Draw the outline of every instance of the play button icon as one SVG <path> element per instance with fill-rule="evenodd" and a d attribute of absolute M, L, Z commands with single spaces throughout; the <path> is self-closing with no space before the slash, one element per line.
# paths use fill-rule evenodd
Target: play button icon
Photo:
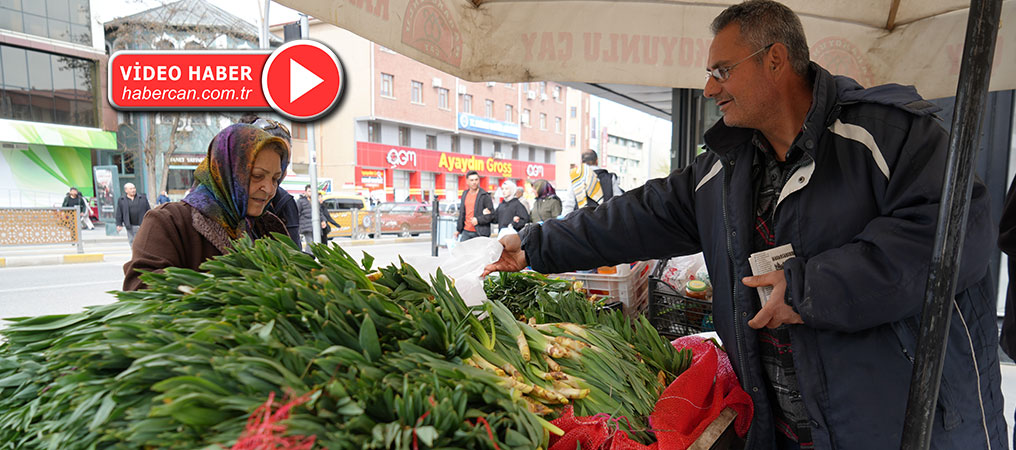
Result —
<path fill-rule="evenodd" d="M 323 79 L 313 73 L 294 60 L 290 59 L 290 102 L 294 102 L 308 92 L 323 82 Z"/>
<path fill-rule="evenodd" d="M 297 121 L 307 121 L 315 119 L 329 112 L 338 103 L 343 85 L 343 77 L 342 68 L 337 56 L 326 46 L 315 41 L 305 40 L 299 40 L 286 43 L 271 54 L 262 73 L 262 87 L 269 105 L 280 114 Z"/>

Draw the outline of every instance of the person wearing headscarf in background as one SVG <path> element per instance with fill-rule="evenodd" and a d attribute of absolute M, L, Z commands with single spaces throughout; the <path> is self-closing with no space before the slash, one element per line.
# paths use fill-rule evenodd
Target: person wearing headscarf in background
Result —
<path fill-rule="evenodd" d="M 505 181 L 500 188 L 505 195 L 505 201 L 496 208 L 495 215 L 498 225 L 499 223 L 498 239 L 505 234 L 514 233 L 523 228 L 526 224 L 530 222 L 530 215 L 526 207 L 520 200 L 520 198 L 524 192 L 524 187 L 515 185 L 513 181 Z"/>
<path fill-rule="evenodd" d="M 549 181 L 540 178 L 533 183 L 534 189 L 537 194 L 531 213 L 531 221 L 534 223 L 542 222 L 549 219 L 557 218 L 562 213 L 562 204 L 560 198 L 556 195 L 556 191 Z"/>
<path fill-rule="evenodd" d="M 190 192 L 182 201 L 163 204 L 149 211 L 135 239 L 132 257 L 124 266 L 125 277 L 123 287 L 125 291 L 141 289 L 146 287 L 139 277 L 139 272 L 159 271 L 168 267 L 179 267 L 197 270 L 201 263 L 211 258 L 229 252 L 235 239 L 258 239 L 270 236 L 272 232 L 286 234 L 286 228 L 280 219 L 265 209 L 284 175 L 290 159 L 288 142 L 253 125 L 235 124 L 220 131 L 210 143 L 207 155 L 194 172 L 195 183 Z"/>
<path fill-rule="evenodd" d="M 267 207 L 268 211 L 276 215 L 285 225 L 289 236 L 298 246 L 301 242 L 300 233 L 300 215 L 295 198 L 284 189 L 279 188 Z M 248 114 L 241 117 L 238 122 L 254 125 L 274 136 L 281 138 L 291 147 L 291 134 L 289 129 L 283 124 L 275 120 L 263 118 L 253 114 Z"/>

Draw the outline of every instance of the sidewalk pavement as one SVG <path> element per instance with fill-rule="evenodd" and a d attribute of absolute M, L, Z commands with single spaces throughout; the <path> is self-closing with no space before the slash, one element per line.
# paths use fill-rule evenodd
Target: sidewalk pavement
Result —
<path fill-rule="evenodd" d="M 98 262 L 105 261 L 107 256 L 125 256 L 129 258 L 131 251 L 127 241 L 126 231 L 109 237 L 101 224 L 92 230 L 82 230 L 81 237 L 83 253 L 77 253 L 77 244 L 59 244 L 12 246 L 0 246 L 0 268 L 11 267 Z M 402 238 L 387 235 L 377 239 L 352 240 L 348 238 L 333 238 L 331 242 L 346 247 L 431 241 L 428 233 L 418 237 Z"/>

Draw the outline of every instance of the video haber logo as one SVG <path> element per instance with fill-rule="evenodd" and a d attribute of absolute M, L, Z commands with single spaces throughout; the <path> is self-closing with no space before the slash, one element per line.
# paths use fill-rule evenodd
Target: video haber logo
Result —
<path fill-rule="evenodd" d="M 290 42 L 273 51 L 121 51 L 111 57 L 109 65 L 109 101 L 113 107 L 123 110 L 274 110 L 291 119 L 299 121 L 313 120 L 327 113 L 338 103 L 343 85 L 342 67 L 337 56 L 327 47 L 315 41 L 301 40 Z"/>

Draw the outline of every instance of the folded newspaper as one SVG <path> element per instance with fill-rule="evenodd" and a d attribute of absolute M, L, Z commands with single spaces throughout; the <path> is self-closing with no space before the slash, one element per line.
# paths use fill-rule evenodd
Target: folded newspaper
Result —
<path fill-rule="evenodd" d="M 790 243 L 784 245 L 752 254 L 748 260 L 754 276 L 761 275 L 782 269 L 785 261 L 796 256 Z M 757 287 L 761 305 L 766 304 L 773 290 L 773 285 Z"/>

